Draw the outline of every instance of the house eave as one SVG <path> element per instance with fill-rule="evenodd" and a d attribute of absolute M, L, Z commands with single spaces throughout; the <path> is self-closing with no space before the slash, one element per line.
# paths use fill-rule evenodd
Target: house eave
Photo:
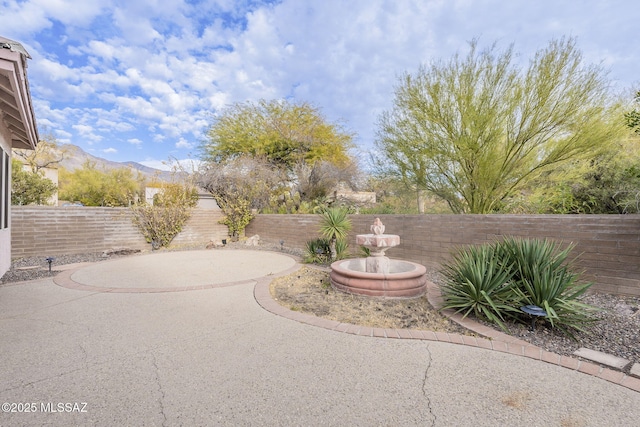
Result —
<path fill-rule="evenodd" d="M 28 54 L 18 42 L 7 43 L 7 39 L 0 37 L 0 109 L 1 115 L 0 119 L 9 131 L 11 136 L 11 148 L 34 149 L 39 141 L 32 101 L 26 71 Z"/>

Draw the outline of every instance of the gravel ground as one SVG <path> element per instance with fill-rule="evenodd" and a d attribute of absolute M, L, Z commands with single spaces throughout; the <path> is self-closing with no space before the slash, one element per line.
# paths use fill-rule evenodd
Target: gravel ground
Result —
<path fill-rule="evenodd" d="M 618 356 L 635 363 L 640 363 L 640 297 L 628 297 L 597 293 L 591 293 L 585 297 L 584 302 L 603 309 L 597 316 L 599 321 L 590 326 L 587 331 L 576 333 L 575 340 L 545 326 L 539 323 L 535 331 L 530 331 L 528 325 L 513 323 L 508 324 L 509 333 L 546 350 L 563 355 L 570 355 L 579 348 L 584 347 Z M 57 273 L 56 266 L 82 262 L 97 262 L 123 256 L 131 256 L 132 253 L 112 252 L 54 256 L 52 267 L 53 273 L 49 273 L 46 257 L 31 257 L 14 260 L 9 271 L 0 280 L 0 285 L 15 282 L 43 278 Z M 297 256 L 301 255 L 301 251 L 275 245 L 260 245 L 256 247 L 248 247 L 241 243 L 228 244 L 225 250 L 242 249 L 250 249 L 280 251 Z M 200 247 L 181 247 L 176 250 L 204 249 Z M 437 275 L 431 274 L 431 280 L 437 280 Z"/>

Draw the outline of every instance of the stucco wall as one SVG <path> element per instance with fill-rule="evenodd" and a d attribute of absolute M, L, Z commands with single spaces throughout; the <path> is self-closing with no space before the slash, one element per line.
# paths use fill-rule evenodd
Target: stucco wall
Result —
<path fill-rule="evenodd" d="M 536 238 L 548 238 L 577 245 L 573 253 L 578 256 L 579 266 L 585 270 L 585 279 L 595 283 L 593 289 L 614 293 L 640 296 L 640 215 L 379 215 L 386 228 L 386 233 L 400 235 L 401 245 L 386 252 L 390 258 L 400 258 L 420 263 L 436 270 L 451 254 L 456 247 L 493 241 L 503 236 L 516 236 Z M 246 236 L 258 234 L 262 240 L 276 243 L 283 239 L 286 246 L 304 248 L 305 242 L 318 236 L 319 218 L 315 215 L 258 215 L 246 229 Z M 348 241 L 356 254 L 355 235 L 369 233 L 369 228 L 376 215 L 352 215 L 353 230 Z"/>
<path fill-rule="evenodd" d="M 17 258 L 29 256 L 44 256 L 90 252 L 100 252 L 108 249 L 125 247 L 134 249 L 149 250 L 151 245 L 146 243 L 139 231 L 132 223 L 129 208 L 74 207 L 24 206 L 14 206 L 12 213 L 12 257 Z M 205 244 L 210 241 L 219 241 L 229 236 L 227 227 L 217 222 L 223 217 L 219 211 L 195 208 L 190 219 L 180 234 L 174 238 L 172 245 L 197 244 Z"/>
<path fill-rule="evenodd" d="M 11 206 L 9 206 L 9 228 L 3 228 L 0 224 L 0 277 L 9 269 L 11 261 Z M 10 134 L 3 120 L 0 120 L 0 146 L 2 149 L 0 152 L 1 155 L 3 151 L 11 156 Z M 3 190 L 0 186 L 0 196 Z M 0 202 L 0 209 L 3 208 Z M 0 178 L 0 184 L 2 181 Z M 2 197 L 0 197 L 1 202 Z"/>

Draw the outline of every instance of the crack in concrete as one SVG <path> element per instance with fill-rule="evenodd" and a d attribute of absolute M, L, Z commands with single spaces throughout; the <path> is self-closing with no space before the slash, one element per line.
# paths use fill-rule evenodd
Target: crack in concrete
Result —
<path fill-rule="evenodd" d="M 88 353 L 87 351 L 82 344 L 79 344 L 79 347 L 82 352 L 83 356 L 83 361 L 84 369 L 87 370 L 89 369 L 88 358 Z"/>
<path fill-rule="evenodd" d="M 167 422 L 167 417 L 165 413 L 164 402 L 165 397 L 165 393 L 163 389 L 159 374 L 159 369 L 157 364 L 157 360 L 154 353 L 149 352 L 152 358 L 152 362 L 154 369 L 155 375 L 155 379 L 160 395 L 158 401 L 160 408 L 160 412 L 163 418 L 162 426 L 165 426 Z"/>
<path fill-rule="evenodd" d="M 422 386 L 422 392 L 427 404 L 428 413 L 430 417 L 431 421 L 431 426 L 435 427 L 437 418 L 433 412 L 433 409 L 431 404 L 431 400 L 427 392 L 427 383 L 429 376 L 429 372 L 432 366 L 432 355 L 430 351 L 429 345 L 427 345 L 426 349 L 428 357 L 427 360 L 427 365 L 424 374 Z"/>

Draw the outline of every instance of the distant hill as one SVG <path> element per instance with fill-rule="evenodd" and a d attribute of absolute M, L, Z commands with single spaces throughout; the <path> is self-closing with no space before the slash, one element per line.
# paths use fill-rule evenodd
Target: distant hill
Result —
<path fill-rule="evenodd" d="M 97 169 L 108 171 L 109 170 L 125 168 L 131 168 L 145 176 L 151 178 L 156 178 L 167 181 L 171 180 L 171 172 L 161 170 L 145 166 L 141 164 L 132 161 L 122 162 L 115 162 L 95 156 L 86 152 L 81 148 L 72 144 L 65 144 L 60 146 L 60 150 L 64 150 L 64 159 L 59 165 L 70 171 L 81 168 L 87 161 L 95 164 Z"/>

